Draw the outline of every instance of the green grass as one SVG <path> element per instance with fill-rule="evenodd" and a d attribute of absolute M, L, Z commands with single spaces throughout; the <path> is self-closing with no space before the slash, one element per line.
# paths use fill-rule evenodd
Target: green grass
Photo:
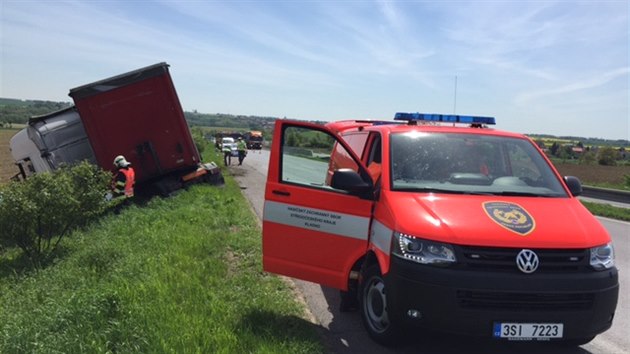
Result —
<path fill-rule="evenodd" d="M 304 319 L 304 309 L 285 282 L 279 278 L 262 272 L 260 229 L 238 187 L 230 177 L 225 187 L 199 185 L 168 199 L 154 198 L 145 206 L 132 206 L 122 211 L 120 215 L 109 215 L 84 230 L 77 231 L 64 241 L 61 254 L 55 263 L 37 272 L 25 266 L 26 262 L 15 249 L 0 251 L 0 353 L 77 353 L 134 352 L 151 353 L 318 353 L 323 351 L 313 324 Z"/>
<path fill-rule="evenodd" d="M 609 218 L 626 221 L 630 221 L 630 208 L 622 208 L 613 206 L 609 204 L 597 203 L 589 202 L 585 201 L 581 201 L 582 203 L 592 214 Z"/>
<path fill-rule="evenodd" d="M 630 191 L 630 185 L 628 184 L 612 183 L 606 182 L 602 182 L 598 183 L 594 182 L 595 183 L 589 183 L 588 186 L 597 187 L 601 188 L 614 189 L 626 191 Z"/>

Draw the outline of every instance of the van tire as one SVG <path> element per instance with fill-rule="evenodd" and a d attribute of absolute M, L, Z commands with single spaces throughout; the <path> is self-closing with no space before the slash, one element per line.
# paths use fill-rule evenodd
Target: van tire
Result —
<path fill-rule="evenodd" d="M 389 304 L 386 294 L 386 288 L 384 279 L 380 272 L 378 264 L 374 264 L 363 270 L 359 290 L 359 296 L 361 315 L 363 324 L 369 335 L 374 341 L 382 345 L 389 346 L 396 344 L 400 333 L 396 319 L 388 312 Z"/>

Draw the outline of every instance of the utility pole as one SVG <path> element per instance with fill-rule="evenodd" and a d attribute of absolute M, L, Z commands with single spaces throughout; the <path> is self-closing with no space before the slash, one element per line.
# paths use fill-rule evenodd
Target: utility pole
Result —
<path fill-rule="evenodd" d="M 453 114 L 456 114 L 456 110 L 457 96 L 457 74 L 455 77 L 454 94 L 454 103 Z"/>

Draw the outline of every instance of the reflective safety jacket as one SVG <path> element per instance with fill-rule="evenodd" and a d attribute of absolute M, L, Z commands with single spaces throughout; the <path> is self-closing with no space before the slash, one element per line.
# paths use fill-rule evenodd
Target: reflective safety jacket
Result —
<path fill-rule="evenodd" d="M 128 198 L 134 196 L 135 175 L 135 171 L 131 166 L 126 168 L 120 168 L 113 182 L 113 188 L 115 195 L 123 195 Z"/>

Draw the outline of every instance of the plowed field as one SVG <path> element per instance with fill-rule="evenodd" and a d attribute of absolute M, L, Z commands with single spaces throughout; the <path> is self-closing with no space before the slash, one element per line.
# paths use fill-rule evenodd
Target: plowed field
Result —
<path fill-rule="evenodd" d="M 577 176 L 585 185 L 596 183 L 608 183 L 618 185 L 623 185 L 625 182 L 624 175 L 630 175 L 630 166 L 613 166 L 591 165 L 561 164 L 554 164 L 562 176 Z"/>
<path fill-rule="evenodd" d="M 11 137 L 19 131 L 18 129 L 0 129 L 0 184 L 8 183 L 10 177 L 14 176 L 18 171 L 11 156 L 9 148 L 9 142 Z"/>

